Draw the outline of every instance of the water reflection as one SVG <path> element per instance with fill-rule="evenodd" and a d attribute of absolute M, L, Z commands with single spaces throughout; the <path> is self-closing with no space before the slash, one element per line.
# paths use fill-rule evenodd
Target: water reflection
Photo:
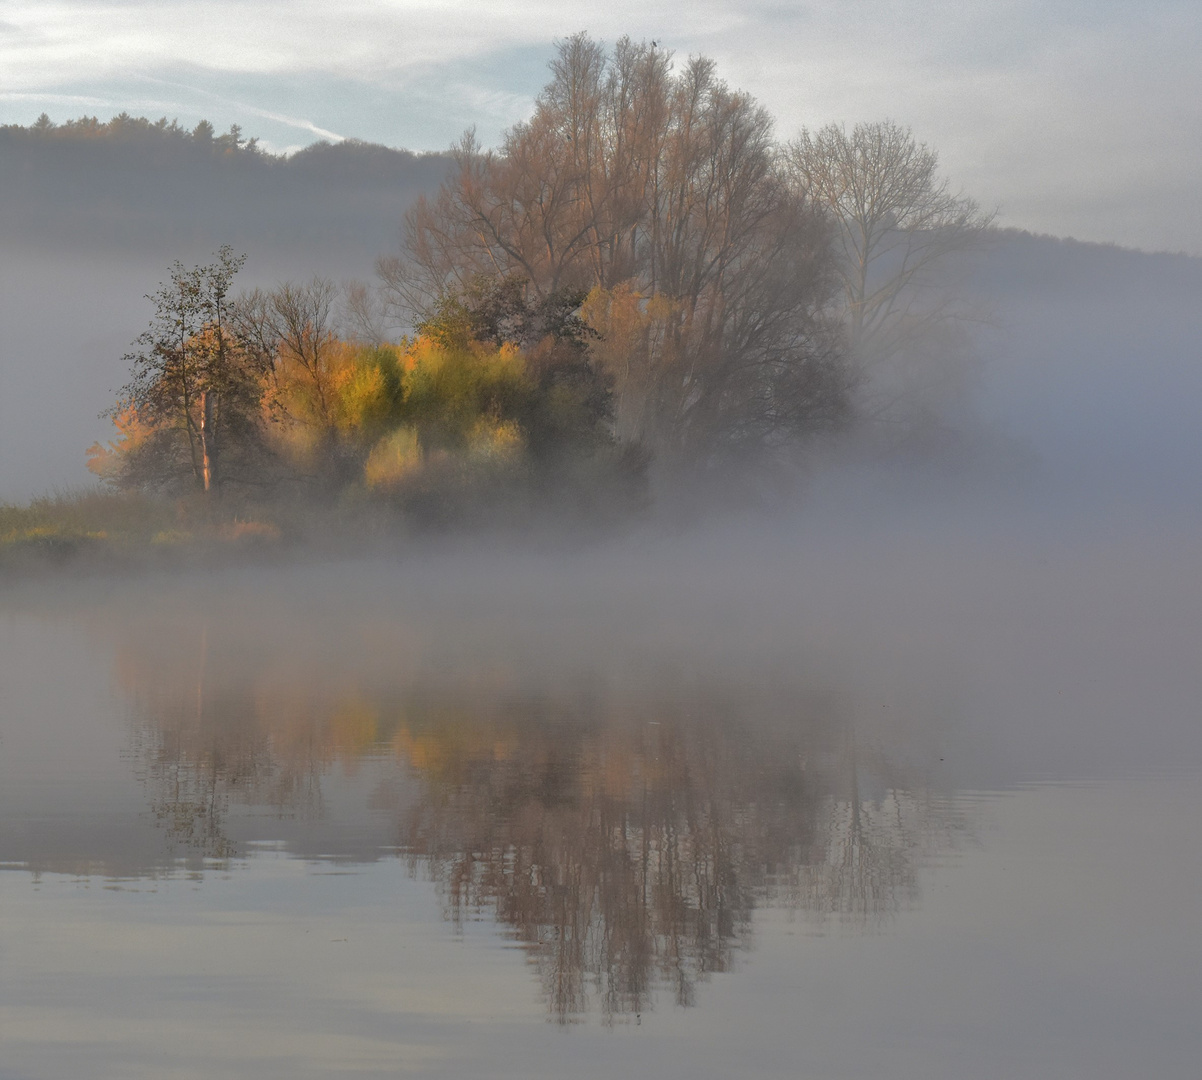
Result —
<path fill-rule="evenodd" d="M 411 646 L 380 647 L 388 662 L 349 663 L 344 649 L 285 649 L 206 627 L 182 636 L 149 631 L 127 636 L 118 650 L 118 682 L 133 702 L 133 758 L 155 818 L 176 846 L 223 861 L 242 853 L 227 825 L 233 808 L 254 808 L 292 819 L 319 821 L 329 815 L 324 791 L 342 775 L 371 772 L 365 811 L 387 820 L 393 848 L 435 883 L 452 924 L 490 915 L 525 948 L 553 1018 L 566 1023 L 595 1007 L 609 1020 L 640 1014 L 662 990 L 680 1005 L 693 1004 L 699 983 L 729 968 L 749 937 L 754 910 L 764 904 L 863 928 L 916 901 L 919 869 L 927 855 L 953 842 L 965 825 L 955 804 L 926 785 L 921 770 L 901 767 L 857 738 L 853 716 L 835 696 L 777 678 L 749 677 L 718 668 L 690 676 L 668 666 L 632 672 L 500 660 L 488 652 L 439 666 Z"/>
<path fill-rule="evenodd" d="M 596 1002 L 609 1017 L 646 1010 L 655 987 L 669 987 L 677 1004 L 693 1004 L 698 983 L 727 968 L 748 934 L 755 905 L 766 903 L 864 921 L 889 914 L 916 897 L 916 856 L 938 811 L 881 771 L 878 796 L 866 798 L 857 786 L 858 756 L 851 739 L 824 752 L 820 730 L 764 732 L 724 707 L 695 702 L 686 714 L 664 705 L 568 731 L 536 720 L 505 727 L 463 719 L 418 720 L 402 729 L 397 745 L 423 776 L 422 796 L 402 815 L 402 844 L 414 866 L 428 868 L 442 890 L 452 920 L 489 908 L 528 949 L 553 1015 L 564 1021 Z"/>

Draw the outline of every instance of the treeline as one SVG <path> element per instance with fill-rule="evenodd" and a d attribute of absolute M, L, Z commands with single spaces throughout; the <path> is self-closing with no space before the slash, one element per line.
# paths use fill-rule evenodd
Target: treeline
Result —
<path fill-rule="evenodd" d="M 288 492 L 331 505 L 373 499 L 412 518 L 441 521 L 566 499 L 578 506 L 636 505 L 642 498 L 648 461 L 668 484 L 722 475 L 747 479 L 769 464 L 795 460 L 817 437 L 865 420 L 899 431 L 908 425 L 906 365 L 946 361 L 964 347 L 959 312 L 939 276 L 947 258 L 977 242 L 992 220 L 938 176 L 936 155 L 893 122 L 824 129 L 778 143 L 770 116 L 750 95 L 730 89 L 705 57 L 675 67 L 668 52 L 623 38 L 610 50 L 581 34 L 561 43 L 531 119 L 510 129 L 498 150 L 483 150 L 469 132 L 455 149 L 436 194 L 420 196 L 404 216 L 401 252 L 378 261 L 379 283 L 343 295 L 325 279 L 236 296 L 231 288 L 242 259 L 229 246 L 208 266 L 177 266 L 153 297 L 155 318 L 129 357 L 133 375 L 112 412 L 120 437 L 91 451 L 91 469 L 122 488 L 263 502 Z M 150 141 L 252 164 L 266 159 L 234 129 L 226 136 L 118 117 L 109 125 L 35 130 L 31 139 Z"/>
<path fill-rule="evenodd" d="M 97 165 L 124 162 L 135 167 L 176 163 L 194 165 L 213 160 L 250 170 L 263 169 L 330 180 L 353 173 L 360 177 L 395 180 L 398 167 L 428 161 L 435 163 L 430 177 L 439 177 L 438 163 L 447 160 L 444 154 L 420 154 L 353 139 L 333 143 L 324 140 L 289 155 L 273 154 L 260 148 L 257 137 L 246 138 L 237 123 L 220 135 L 209 121 L 203 119 L 191 130 L 164 116 L 155 121 L 124 112 L 106 121 L 87 115 L 57 124 L 44 112 L 32 126 L 0 125 L 0 150 L 15 173 L 36 169 L 38 162 L 72 161 L 71 155 L 87 154 Z M 340 146 L 340 153 L 330 152 Z"/>
<path fill-rule="evenodd" d="M 175 118 L 169 122 L 165 116 L 154 122 L 144 117 L 134 117 L 125 111 L 105 122 L 94 116 L 85 115 L 57 125 L 44 111 L 32 126 L 0 125 L 0 141 L 9 146 L 22 145 L 43 147 L 48 142 L 61 146 L 86 140 L 103 145 L 123 145 L 151 148 L 159 152 L 183 152 L 229 154 L 245 153 L 253 155 L 260 153 L 257 138 L 244 139 L 239 125 L 232 125 L 227 133 L 217 135 L 214 126 L 203 118 L 192 130 L 181 126 Z"/>

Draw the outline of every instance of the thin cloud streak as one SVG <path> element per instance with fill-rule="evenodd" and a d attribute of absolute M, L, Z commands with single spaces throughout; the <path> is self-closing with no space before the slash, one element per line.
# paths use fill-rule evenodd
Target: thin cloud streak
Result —
<path fill-rule="evenodd" d="M 319 138 L 337 142 L 343 141 L 348 137 L 321 127 L 307 119 L 294 117 L 220 95 L 189 84 L 162 79 L 147 75 L 137 75 L 137 79 L 161 85 L 184 90 L 232 109 L 314 134 Z"/>

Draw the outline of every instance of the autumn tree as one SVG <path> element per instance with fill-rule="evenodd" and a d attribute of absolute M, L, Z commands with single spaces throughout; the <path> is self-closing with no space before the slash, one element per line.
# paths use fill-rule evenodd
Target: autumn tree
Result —
<path fill-rule="evenodd" d="M 532 295 L 525 279 L 514 276 L 502 279 L 483 274 L 458 291 L 445 293 L 432 312 L 418 324 L 419 332 L 445 348 L 463 350 L 475 345 L 517 350 L 522 356 L 526 390 L 509 407 L 525 433 L 534 461 L 545 472 L 556 468 L 569 458 L 611 447 L 612 379 L 594 363 L 589 351 L 598 334 L 579 314 L 585 295 L 581 290 L 563 289 L 541 296 Z"/>
<path fill-rule="evenodd" d="M 338 340 L 335 313 L 338 290 L 332 281 L 317 277 L 306 283 L 285 282 L 270 292 L 258 289 L 240 298 L 234 313 L 235 322 L 243 339 L 261 360 L 263 369 L 275 373 L 280 366 L 293 369 L 295 382 L 303 387 L 307 398 L 304 407 L 310 423 L 322 428 L 333 427 L 333 408 L 334 352 Z"/>
<path fill-rule="evenodd" d="M 583 294 L 578 290 L 533 297 L 523 280 L 482 278 L 460 293 L 447 293 L 422 322 L 415 337 L 398 343 L 362 341 L 339 327 L 338 288 L 321 278 L 230 298 L 231 282 L 243 260 L 224 247 L 215 264 L 188 269 L 178 264 L 153 296 L 156 316 L 129 356 L 133 377 L 110 412 L 119 437 L 88 452 L 92 471 L 122 487 L 176 492 L 194 487 L 211 494 L 232 481 L 252 485 L 277 504 L 299 495 L 330 503 L 350 494 L 348 505 L 381 502 L 415 521 L 433 523 L 478 519 L 482 513 L 520 519 L 538 506 L 564 507 L 564 497 L 591 514 L 637 505 L 642 499 L 645 455 L 616 446 L 611 430 L 611 381 L 588 354 L 596 335 L 579 314 Z"/>
<path fill-rule="evenodd" d="M 260 449 L 259 414 L 261 364 L 236 333 L 231 321 L 230 287 L 245 258 L 224 245 L 212 264 L 187 268 L 177 261 L 170 270 L 169 280 L 148 296 L 154 306 L 153 319 L 126 358 L 131 365 L 131 381 L 123 388 L 117 405 L 110 411 L 134 446 L 128 447 L 115 480 L 126 485 L 167 488 L 193 486 L 213 496 L 228 479 L 248 479 L 247 462 Z"/>
<path fill-rule="evenodd" d="M 238 299 L 233 318 L 239 334 L 265 374 L 264 408 L 272 423 L 272 437 L 292 463 L 294 478 L 332 493 L 355 481 L 371 448 L 369 439 L 380 437 L 394 415 L 400 391 L 396 359 L 391 347 L 381 342 L 367 348 L 343 335 L 338 311 L 341 289 L 329 279 L 315 277 L 306 283 L 285 282 L 270 290 L 256 289 Z"/>
<path fill-rule="evenodd" d="M 595 354 L 614 380 L 618 432 L 623 438 L 644 441 L 666 459 L 699 461 L 736 448 L 768 446 L 828 425 L 843 415 L 849 384 L 826 306 L 834 288 L 827 223 L 786 181 L 768 115 L 749 95 L 728 88 L 709 59 L 692 58 L 675 73 L 669 52 L 624 38 L 610 52 L 582 33 L 561 43 L 531 120 L 511 128 L 497 151 L 484 151 L 470 132 L 455 150 L 455 168 L 435 199 L 422 199 L 407 215 L 404 252 L 379 267 L 397 306 L 420 313 L 481 277 L 520 278 L 534 300 L 575 290 L 589 297 L 584 309 L 604 316 L 603 338 L 627 342 L 621 355 L 598 346 Z M 647 327 L 613 325 L 619 316 Z"/>
<path fill-rule="evenodd" d="M 398 344 L 357 339 L 340 328 L 339 289 L 323 279 L 256 290 L 237 299 L 231 321 L 235 335 L 260 376 L 260 416 L 265 444 L 271 448 L 278 479 L 312 496 L 334 499 L 349 489 L 390 503 L 418 521 L 456 521 L 482 510 L 520 513 L 518 507 L 552 502 L 587 491 L 590 505 L 627 504 L 641 497 L 643 455 L 616 449 L 612 435 L 610 379 L 592 363 L 587 346 L 597 336 L 578 314 L 583 294 L 576 290 L 533 299 L 521 279 L 480 278 L 460 292 L 447 292 L 419 324 L 415 336 Z"/>

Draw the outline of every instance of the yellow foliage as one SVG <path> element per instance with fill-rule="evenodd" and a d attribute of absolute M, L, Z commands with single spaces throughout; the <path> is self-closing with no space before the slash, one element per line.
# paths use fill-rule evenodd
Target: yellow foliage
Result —
<path fill-rule="evenodd" d="M 467 347 L 466 354 L 472 359 L 474 369 L 487 378 L 507 377 L 522 378 L 525 372 L 525 364 L 521 349 L 509 342 L 502 343 L 499 347 L 472 341 Z M 461 357 L 460 351 L 451 349 L 431 338 L 424 336 L 418 336 L 401 350 L 398 360 L 405 375 L 410 378 L 416 374 L 435 375 L 451 361 Z"/>
<path fill-rule="evenodd" d="M 477 461 L 507 464 L 516 461 L 520 456 L 524 448 L 524 438 L 520 427 L 515 421 L 497 421 L 488 416 L 478 418 L 468 435 L 468 452 Z"/>
<path fill-rule="evenodd" d="M 322 458 L 336 442 L 355 453 L 364 453 L 398 422 L 398 410 L 403 399 L 401 350 L 395 345 L 366 346 L 352 341 L 329 340 L 321 347 L 320 367 L 316 372 L 281 350 L 272 378 L 272 387 L 263 404 L 268 416 L 272 421 L 270 439 L 276 452 L 308 473 L 320 472 Z"/>
<path fill-rule="evenodd" d="M 338 390 L 336 424 L 343 433 L 353 433 L 365 429 L 376 429 L 387 422 L 392 403 L 388 398 L 384 372 L 377 366 L 354 366 L 340 373 L 336 386 Z"/>
<path fill-rule="evenodd" d="M 459 487 L 489 481 L 496 471 L 519 464 L 527 451 L 525 429 L 515 416 L 524 415 L 538 391 L 527 371 L 527 356 L 514 344 L 495 345 L 473 342 L 449 346 L 423 335 L 396 345 L 372 345 L 326 337 L 310 357 L 280 346 L 261 381 L 261 437 L 275 459 L 301 477 L 343 483 L 351 466 L 359 468 L 366 488 L 395 492 L 421 474 L 423 485 Z M 113 482 L 121 478 L 129 454 L 158 433 L 127 406 L 114 417 L 119 437 L 106 446 L 97 443 L 88 450 L 88 468 L 96 475 Z M 212 347 L 207 333 L 196 337 L 196 349 Z M 251 538 L 245 528 L 236 539 Z"/>
<path fill-rule="evenodd" d="M 404 426 L 381 439 L 372 450 L 366 462 L 364 477 L 369 488 L 394 488 L 418 470 L 422 463 L 422 453 L 419 445 L 417 431 L 412 427 Z"/>
<path fill-rule="evenodd" d="M 419 336 L 413 341 L 408 343 L 402 354 L 401 363 L 406 374 L 413 372 L 416 368 L 421 367 L 431 370 L 435 370 L 440 367 L 446 356 L 446 349 L 440 344 L 425 336 Z"/>

